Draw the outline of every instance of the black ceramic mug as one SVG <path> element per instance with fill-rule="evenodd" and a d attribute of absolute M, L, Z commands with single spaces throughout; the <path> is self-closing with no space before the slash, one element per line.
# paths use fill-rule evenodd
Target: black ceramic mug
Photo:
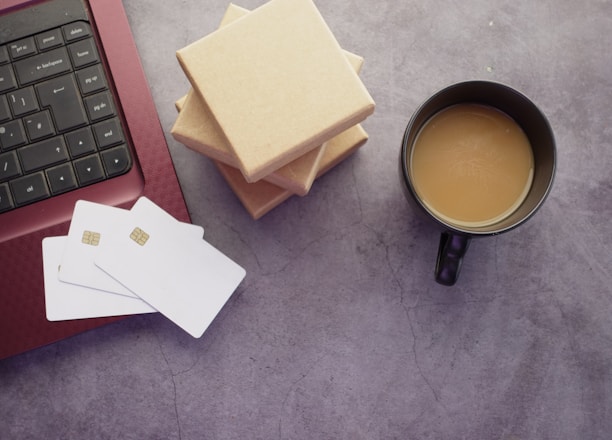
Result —
<path fill-rule="evenodd" d="M 532 101 L 519 92 L 503 84 L 485 81 L 468 81 L 448 86 L 432 96 L 418 108 L 408 123 L 402 142 L 400 158 L 400 176 L 407 198 L 428 218 L 440 225 L 442 230 L 435 269 L 435 278 L 441 285 L 454 285 L 459 275 L 463 258 L 472 238 L 499 234 L 515 228 L 531 218 L 545 200 L 551 189 L 556 167 L 556 150 L 553 132 L 545 116 Z M 516 123 L 525 136 L 531 149 L 532 157 L 529 182 L 526 186 L 521 198 L 508 214 L 492 222 L 468 223 L 454 220 L 450 217 L 441 214 L 426 200 L 415 184 L 414 155 L 415 145 L 424 128 L 434 115 L 462 104 L 492 109 L 500 111 Z M 455 154 L 452 144 L 448 149 L 448 154 Z"/>

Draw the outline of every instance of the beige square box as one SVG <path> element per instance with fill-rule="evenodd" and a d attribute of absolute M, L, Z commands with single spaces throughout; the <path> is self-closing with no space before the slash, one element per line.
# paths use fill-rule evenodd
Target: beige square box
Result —
<path fill-rule="evenodd" d="M 220 161 L 212 159 L 232 190 L 252 217 L 257 220 L 295 194 L 291 191 L 273 184 L 264 180 L 252 183 L 247 182 L 239 170 Z M 324 154 L 316 177 L 320 177 L 348 157 L 368 141 L 368 135 L 359 123 L 330 140 Z M 176 101 L 176 107 L 179 112 L 183 110 L 186 96 Z"/>
<path fill-rule="evenodd" d="M 191 149 L 233 167 L 239 167 L 240 165 L 235 155 L 227 146 L 205 105 L 194 91 L 190 90 L 186 96 L 182 98 L 182 109 L 170 132 L 175 139 Z M 320 161 L 325 149 L 325 143 L 266 176 L 261 179 L 287 189 L 298 195 L 306 195 L 310 189 L 320 166 Z"/>
<path fill-rule="evenodd" d="M 240 166 L 236 156 L 227 145 L 212 117 L 198 95 L 191 88 L 186 97 L 182 97 L 180 105 L 182 109 L 171 131 L 174 138 L 188 147 L 209 157 L 235 168 Z M 319 169 L 320 160 L 323 155 L 325 144 L 310 151 L 304 155 L 264 177 L 263 180 L 286 189 L 300 196 L 306 195 L 310 189 Z M 237 19 L 246 15 L 250 11 L 230 3 L 221 22 L 220 27 L 226 26 Z M 363 65 L 363 58 L 347 51 L 342 51 L 357 74 Z"/>
<path fill-rule="evenodd" d="M 374 111 L 375 104 L 365 87 L 347 60 L 334 37 L 311 0 L 272 0 L 245 16 L 177 52 L 178 59 L 193 86 L 210 112 L 228 146 L 236 155 L 241 170 L 247 181 L 254 182 L 303 155 L 341 132 L 362 121 Z"/>
<path fill-rule="evenodd" d="M 217 161 L 213 161 L 235 194 L 252 217 L 257 220 L 289 198 L 294 194 L 287 190 L 265 181 L 250 183 L 246 181 L 239 170 Z M 329 141 L 321 162 L 321 166 L 316 177 L 321 176 L 330 170 L 352 154 L 368 140 L 368 135 L 359 123 Z"/>

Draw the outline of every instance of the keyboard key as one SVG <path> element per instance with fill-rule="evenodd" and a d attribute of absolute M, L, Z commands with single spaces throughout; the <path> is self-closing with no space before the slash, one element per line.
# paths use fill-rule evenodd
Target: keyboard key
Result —
<path fill-rule="evenodd" d="M 11 119 L 11 115 L 7 100 L 5 95 L 0 95 L 0 122 L 7 121 L 5 120 Z"/>
<path fill-rule="evenodd" d="M 92 133 L 90 127 L 85 127 L 66 134 L 65 137 L 71 156 L 74 158 L 93 153 L 97 151 L 96 144 Z"/>
<path fill-rule="evenodd" d="M 94 125 L 93 130 L 98 145 L 101 150 L 117 144 L 124 142 L 124 138 L 120 123 L 117 118 L 113 118 Z"/>
<path fill-rule="evenodd" d="M 51 119 L 49 112 L 47 110 L 25 117 L 24 120 L 26 130 L 31 141 L 36 141 L 55 134 L 54 128 Z"/>
<path fill-rule="evenodd" d="M 27 85 L 62 73 L 71 71 L 71 63 L 67 51 L 65 47 L 61 47 L 56 49 L 33 56 L 17 62 L 14 64 L 17 77 L 22 85 Z"/>
<path fill-rule="evenodd" d="M 63 26 L 62 29 L 66 42 L 71 42 L 91 35 L 91 30 L 89 24 L 84 22 L 76 22 L 68 25 Z"/>
<path fill-rule="evenodd" d="M 105 176 L 101 161 L 98 155 L 94 154 L 74 161 L 74 166 L 79 182 L 81 186 L 87 185 L 104 179 Z"/>
<path fill-rule="evenodd" d="M 17 84 L 15 78 L 12 67 L 11 65 L 4 65 L 0 67 L 0 93 L 16 88 Z"/>
<path fill-rule="evenodd" d="M 107 85 L 104 73 L 100 64 L 99 64 L 80 70 L 76 73 L 78 83 L 83 95 L 87 95 L 99 91 L 106 89 Z"/>
<path fill-rule="evenodd" d="M 89 38 L 89 39 L 80 41 L 72 44 L 69 47 L 69 52 L 72 60 L 73 66 L 76 69 L 98 62 L 99 60 L 97 51 L 94 45 L 93 39 Z"/>
<path fill-rule="evenodd" d="M 67 161 L 69 157 L 63 136 L 58 136 L 37 143 L 31 144 L 17 150 L 20 158 L 23 169 L 26 173 L 44 168 L 49 166 Z"/>
<path fill-rule="evenodd" d="M 85 98 L 84 102 L 90 119 L 93 122 L 99 121 L 115 114 L 114 106 L 112 98 L 109 92 L 102 92 L 95 95 Z"/>
<path fill-rule="evenodd" d="M 0 184 L 0 212 L 6 211 L 14 208 L 14 206 L 12 198 L 8 184 Z"/>
<path fill-rule="evenodd" d="M 77 182 L 71 163 L 67 163 L 46 170 L 46 173 L 50 188 L 53 195 L 68 191 L 77 187 Z"/>
<path fill-rule="evenodd" d="M 36 42 L 40 51 L 48 50 L 55 47 L 63 44 L 63 37 L 60 29 L 54 29 L 49 31 L 41 33 L 35 36 Z"/>
<path fill-rule="evenodd" d="M 6 153 L 0 154 L 0 182 L 2 182 L 12 178 L 20 176 L 22 174 L 18 159 L 15 151 L 11 151 Z"/>
<path fill-rule="evenodd" d="M 4 151 L 17 147 L 26 143 L 27 139 L 25 133 L 21 120 L 18 119 L 1 124 L 0 125 L 0 145 Z"/>
<path fill-rule="evenodd" d="M 87 118 L 74 77 L 74 75 L 70 74 L 49 80 L 36 86 L 42 106 L 51 108 L 56 124 L 57 130 L 61 132 L 87 124 Z"/>
<path fill-rule="evenodd" d="M 10 60 L 6 46 L 0 46 L 0 64 L 4 64 L 9 62 Z"/>
<path fill-rule="evenodd" d="M 28 56 L 37 53 L 37 52 L 33 37 L 29 37 L 9 44 L 9 48 L 12 59 L 14 60 Z"/>
<path fill-rule="evenodd" d="M 128 147 L 124 144 L 102 152 L 101 154 L 108 177 L 116 176 L 127 172 L 131 166 L 131 162 Z"/>
<path fill-rule="evenodd" d="M 23 205 L 46 198 L 50 196 L 45 177 L 43 172 L 38 172 L 38 173 L 27 175 L 16 179 L 10 182 L 10 186 L 13 194 L 15 203 L 19 206 Z"/>
<path fill-rule="evenodd" d="M 28 87 L 26 88 L 17 90 L 13 92 L 10 92 L 6 95 L 14 115 L 17 117 L 39 110 L 38 104 L 33 87 Z"/>

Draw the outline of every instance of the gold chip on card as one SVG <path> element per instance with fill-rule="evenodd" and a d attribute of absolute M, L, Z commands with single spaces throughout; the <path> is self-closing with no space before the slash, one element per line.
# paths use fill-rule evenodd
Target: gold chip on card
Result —
<path fill-rule="evenodd" d="M 141 246 L 144 246 L 149 238 L 149 234 L 148 234 L 138 227 L 135 227 L 130 236 L 131 239 Z"/>
<path fill-rule="evenodd" d="M 85 230 L 83 233 L 82 238 L 81 240 L 83 244 L 94 246 L 98 246 L 100 242 L 100 233 Z"/>

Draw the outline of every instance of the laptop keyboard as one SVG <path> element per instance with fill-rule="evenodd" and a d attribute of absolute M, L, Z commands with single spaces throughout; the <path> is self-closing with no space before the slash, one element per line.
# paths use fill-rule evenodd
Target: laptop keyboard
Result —
<path fill-rule="evenodd" d="M 89 23 L 82 21 L 75 22 L 32 35 L 0 46 L 0 213 L 4 212 L 85 186 L 124 174 L 132 167 L 132 160 L 122 127 Z"/>

